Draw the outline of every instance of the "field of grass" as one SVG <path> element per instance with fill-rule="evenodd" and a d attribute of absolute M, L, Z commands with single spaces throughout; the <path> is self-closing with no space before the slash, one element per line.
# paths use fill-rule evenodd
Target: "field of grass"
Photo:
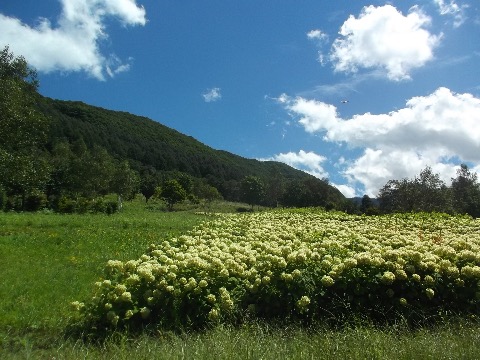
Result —
<path fill-rule="evenodd" d="M 474 359 L 480 357 L 480 327 L 477 316 L 472 319 L 448 319 L 433 327 L 412 330 L 406 325 L 401 323 L 385 328 L 366 325 L 350 326 L 334 330 L 320 325 L 309 327 L 281 324 L 274 325 L 257 321 L 248 322 L 239 327 L 221 325 L 205 331 L 180 333 L 158 330 L 133 335 L 121 330 L 112 333 L 100 343 L 87 343 L 70 335 L 67 330 L 72 316 L 71 301 L 91 298 L 95 282 L 103 280 L 105 264 L 111 259 L 125 261 L 139 258 L 152 243 L 157 244 L 190 231 L 211 216 L 201 215 L 193 211 L 163 212 L 156 210 L 154 205 L 147 207 L 141 202 L 126 203 L 123 212 L 113 215 L 62 215 L 47 213 L 26 214 L 0 213 L 0 352 L 0 359 L 31 358 L 67 359 L 78 358 L 105 359 L 109 358 L 220 359 L 302 359 L 306 358 L 399 359 L 425 358 L 446 359 L 451 358 Z"/>

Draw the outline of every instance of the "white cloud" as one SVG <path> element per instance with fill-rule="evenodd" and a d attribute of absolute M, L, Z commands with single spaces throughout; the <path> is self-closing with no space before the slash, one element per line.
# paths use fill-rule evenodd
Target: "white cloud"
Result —
<path fill-rule="evenodd" d="M 314 29 L 316 30 L 312 30 L 307 33 L 307 38 L 311 40 L 315 40 L 324 41 L 328 40 L 328 35 L 318 29 Z"/>
<path fill-rule="evenodd" d="M 207 102 L 214 102 L 220 100 L 222 96 L 221 93 L 221 89 L 219 88 L 211 88 L 213 89 L 209 89 L 203 94 L 202 95 L 206 103 Z"/>
<path fill-rule="evenodd" d="M 307 37 L 309 40 L 316 41 L 318 46 L 320 47 L 325 43 L 328 41 L 328 35 L 320 30 L 318 29 L 314 29 L 316 30 L 312 30 L 307 33 Z M 323 65 L 325 65 L 326 61 L 326 57 L 323 53 L 322 51 L 318 51 L 318 56 L 317 60 Z"/>
<path fill-rule="evenodd" d="M 33 28 L 17 19 L 0 14 L 0 31 L 2 35 L 0 42 L 2 46 L 8 45 L 15 54 L 24 56 L 31 66 L 42 72 L 63 71 L 84 71 L 101 80 L 105 79 L 105 72 L 111 76 L 117 73 L 128 70 L 129 64 L 124 64 L 114 55 L 105 56 L 100 49 L 100 42 L 107 38 L 105 22 L 107 17 L 112 17 L 117 19 L 125 25 L 146 25 L 146 14 L 144 8 L 137 5 L 135 0 L 61 0 L 62 10 L 57 25 L 53 26 L 50 21 L 44 18 L 40 18 L 38 24 Z"/>
<path fill-rule="evenodd" d="M 459 6 L 454 0 L 450 0 L 447 4 L 444 0 L 432 0 L 438 7 L 441 15 L 448 15 L 453 16 L 454 20 L 453 25 L 455 27 L 459 27 L 464 23 L 466 19 L 464 10 L 469 6 L 465 5 Z"/>
<path fill-rule="evenodd" d="M 276 161 L 284 163 L 289 165 L 297 169 L 302 170 L 316 177 L 321 178 L 327 177 L 328 173 L 323 169 L 322 164 L 326 159 L 326 157 L 317 154 L 313 152 L 305 152 L 304 150 L 300 150 L 298 153 L 292 152 L 285 153 L 281 153 L 270 158 L 260 159 L 258 160 L 265 161 Z"/>
<path fill-rule="evenodd" d="M 358 18 L 351 16 L 343 24 L 339 33 L 342 37 L 334 41 L 329 59 L 333 62 L 335 71 L 339 72 L 357 72 L 359 68 L 378 68 L 386 70 L 388 78 L 396 81 L 409 79 L 411 70 L 422 66 L 433 58 L 433 50 L 439 43 L 441 36 L 432 35 L 425 28 L 432 20 L 417 7 L 411 8 L 409 14 L 405 16 L 394 7 L 390 5 L 379 7 L 370 6 L 364 7 Z"/>
<path fill-rule="evenodd" d="M 355 182 L 362 184 L 368 196 L 375 196 L 379 190 L 388 180 L 414 176 L 427 165 L 440 174 L 446 182 L 455 174 L 454 159 L 480 166 L 480 100 L 471 94 L 456 94 L 445 88 L 439 88 L 430 95 L 411 98 L 402 109 L 386 114 L 369 114 L 357 115 L 345 120 L 338 117 L 334 106 L 317 101 L 301 98 L 291 99 L 285 96 L 283 106 L 296 117 L 307 132 L 323 132 L 325 141 L 346 143 L 351 147 L 364 149 L 363 155 L 352 161 L 345 161 L 344 174 L 351 184 Z"/>
<path fill-rule="evenodd" d="M 333 183 L 329 183 L 338 189 L 346 198 L 352 198 L 356 196 L 356 189 L 348 185 L 340 185 Z"/>
<path fill-rule="evenodd" d="M 312 133 L 320 131 L 332 127 L 341 120 L 338 117 L 336 106 L 315 100 L 308 100 L 298 96 L 294 101 L 284 94 L 279 98 L 279 102 L 287 104 L 287 109 L 292 111 L 291 112 L 300 116 L 298 122 L 304 127 L 307 132 Z"/>

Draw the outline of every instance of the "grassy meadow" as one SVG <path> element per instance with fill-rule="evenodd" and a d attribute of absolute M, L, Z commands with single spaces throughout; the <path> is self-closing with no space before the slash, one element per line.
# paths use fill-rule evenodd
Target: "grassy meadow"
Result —
<path fill-rule="evenodd" d="M 106 339 L 96 342 L 86 342 L 68 332 L 74 313 L 71 308 L 71 301 L 91 299 L 95 283 L 103 281 L 105 264 L 113 259 L 125 262 L 143 256 L 150 244 L 158 244 L 188 233 L 213 216 L 199 214 L 195 209 L 167 212 L 154 204 L 147 206 L 141 201 L 126 203 L 121 213 L 110 215 L 62 215 L 50 213 L 0 213 L 0 333 L 0 359 L 30 358 L 61 359 L 91 358 L 96 359 L 146 359 L 150 358 L 175 359 L 332 359 L 426 359 L 473 359 L 480 358 L 480 327 L 478 316 L 446 318 L 434 325 L 414 328 L 400 321 L 387 327 L 378 327 L 364 322 L 333 329 L 321 324 L 302 326 L 297 323 L 248 321 L 238 326 L 220 324 L 207 330 L 176 332 L 152 328 L 139 334 L 133 334 L 123 329 L 111 332 Z M 214 211 L 234 211 L 239 205 L 225 206 Z"/>

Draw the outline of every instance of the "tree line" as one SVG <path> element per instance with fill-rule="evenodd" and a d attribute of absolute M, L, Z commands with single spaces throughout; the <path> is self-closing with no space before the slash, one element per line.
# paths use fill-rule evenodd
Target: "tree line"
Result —
<path fill-rule="evenodd" d="M 445 182 L 441 180 L 440 175 L 433 172 L 431 167 L 427 167 L 412 179 L 406 178 L 399 180 L 389 180 L 380 190 L 376 199 L 370 199 L 366 194 L 362 199 L 359 205 L 355 210 L 369 215 L 373 215 L 383 213 L 406 212 L 439 212 L 451 214 L 467 214 L 476 218 L 480 217 L 480 186 L 476 172 L 471 171 L 466 164 L 461 164 L 456 173 L 455 177 L 451 179 L 451 185 L 447 186 Z"/>

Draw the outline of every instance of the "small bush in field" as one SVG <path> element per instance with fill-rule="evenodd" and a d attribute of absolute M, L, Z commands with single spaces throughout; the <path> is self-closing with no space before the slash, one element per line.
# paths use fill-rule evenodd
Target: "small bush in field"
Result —
<path fill-rule="evenodd" d="M 57 211 L 61 213 L 102 213 L 111 214 L 116 213 L 119 209 L 117 201 L 111 200 L 107 200 L 103 198 L 96 198 L 92 199 L 81 197 L 75 199 L 69 198 L 71 197 L 62 196 L 59 201 L 57 207 Z"/>

